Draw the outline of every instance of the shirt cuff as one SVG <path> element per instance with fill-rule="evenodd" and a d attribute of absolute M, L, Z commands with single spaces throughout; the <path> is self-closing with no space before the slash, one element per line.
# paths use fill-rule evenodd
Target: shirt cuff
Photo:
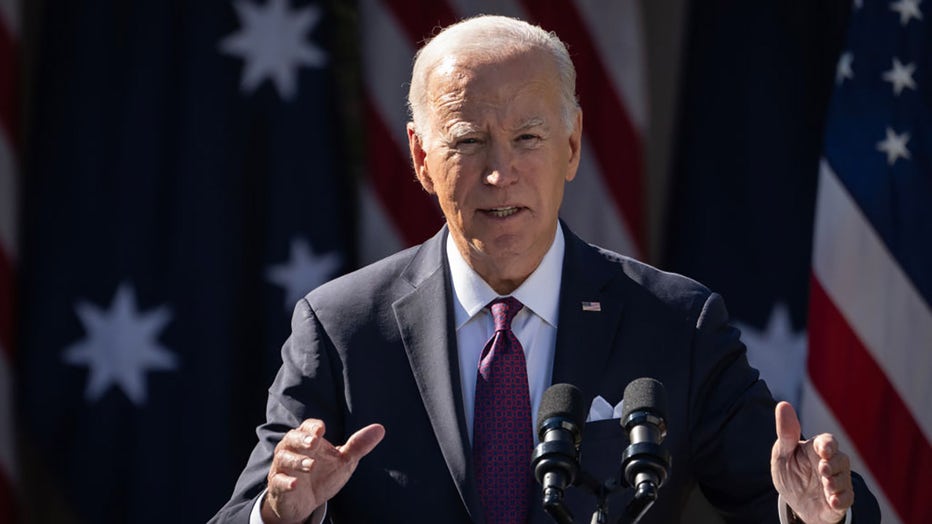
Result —
<path fill-rule="evenodd" d="M 261 516 L 261 507 L 267 492 L 267 488 L 259 496 L 253 506 L 251 513 L 250 512 L 249 524 L 265 524 Z M 327 503 L 326 503 L 315 510 L 305 523 L 309 524 L 321 524 L 326 516 Z"/>
<path fill-rule="evenodd" d="M 261 507 L 265 497 L 267 490 L 263 490 L 263 491 L 257 499 L 253 506 L 251 513 L 250 512 L 249 524 L 265 524 L 262 519 L 261 514 Z"/>
<path fill-rule="evenodd" d="M 795 515 L 790 507 L 785 502 L 782 495 L 778 495 L 778 513 L 780 524 L 797 524 L 802 521 L 794 516 Z M 849 507 L 846 512 L 843 524 L 851 524 L 851 510 Z"/>

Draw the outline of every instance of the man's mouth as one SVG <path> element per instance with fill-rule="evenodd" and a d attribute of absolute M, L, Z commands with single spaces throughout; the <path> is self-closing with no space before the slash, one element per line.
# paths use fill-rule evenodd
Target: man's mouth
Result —
<path fill-rule="evenodd" d="M 500 218 L 504 218 L 513 215 L 521 209 L 518 207 L 511 206 L 509 207 L 504 207 L 492 208 L 485 211 L 495 217 Z"/>

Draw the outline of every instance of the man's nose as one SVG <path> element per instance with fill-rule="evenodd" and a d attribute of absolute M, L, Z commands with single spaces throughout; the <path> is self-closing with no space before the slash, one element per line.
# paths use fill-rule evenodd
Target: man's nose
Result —
<path fill-rule="evenodd" d="M 515 164 L 514 152 L 506 145 L 493 145 L 488 151 L 484 180 L 486 184 L 494 186 L 505 186 L 513 184 L 518 180 L 517 170 Z"/>

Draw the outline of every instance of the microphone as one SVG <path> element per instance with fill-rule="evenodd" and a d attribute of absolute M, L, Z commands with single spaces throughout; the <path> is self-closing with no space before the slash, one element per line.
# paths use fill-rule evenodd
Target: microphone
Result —
<path fill-rule="evenodd" d="M 630 444 L 622 454 L 622 466 L 624 479 L 628 486 L 635 488 L 635 499 L 643 500 L 646 505 L 640 510 L 641 515 L 657 497 L 657 491 L 667 477 L 670 461 L 670 456 L 667 450 L 661 445 L 666 435 L 666 396 L 663 383 L 651 378 L 640 378 L 629 383 L 625 390 L 621 424 L 628 433 Z"/>
<path fill-rule="evenodd" d="M 548 514 L 558 523 L 573 523 L 572 516 L 563 503 L 564 490 L 575 482 L 580 469 L 579 460 L 579 451 L 586 414 L 586 407 L 582 392 L 571 384 L 556 384 L 548 388 L 543 394 L 538 412 L 537 423 L 537 431 L 539 442 L 533 453 L 531 464 L 536 479 L 543 486 L 543 505 Z"/>

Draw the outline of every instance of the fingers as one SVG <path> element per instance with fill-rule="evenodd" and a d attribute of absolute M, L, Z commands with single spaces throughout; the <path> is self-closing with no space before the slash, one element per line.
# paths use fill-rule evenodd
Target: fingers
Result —
<path fill-rule="evenodd" d="M 842 473 L 850 474 L 850 459 L 846 454 L 838 452 L 834 454 L 828 459 L 822 458 L 819 462 L 819 474 L 824 477 L 830 477 Z"/>
<path fill-rule="evenodd" d="M 831 498 L 832 495 L 839 495 L 852 491 L 852 484 L 850 475 L 850 471 L 844 471 L 829 475 L 821 474 L 821 481 L 827 500 Z"/>
<path fill-rule="evenodd" d="M 816 437 L 814 448 L 821 458 L 818 465 L 818 469 L 826 501 L 833 510 L 844 511 L 853 504 L 854 495 L 850 469 L 850 461 L 847 455 L 838 451 L 838 445 L 833 436 L 829 434 L 824 434 Z"/>
<path fill-rule="evenodd" d="M 263 518 L 270 522 L 287 521 L 304 521 L 313 511 L 335 495 L 344 486 L 357 466 L 359 459 L 371 451 L 383 438 L 385 431 L 381 425 L 372 425 L 358 431 L 341 447 L 334 447 L 324 436 L 326 428 L 322 420 L 308 419 L 295 428 L 287 432 L 276 446 L 268 476 L 268 493 L 261 508 Z"/>
<path fill-rule="evenodd" d="M 772 451 L 771 468 L 774 484 L 787 501 L 806 521 L 829 520 L 840 518 L 853 503 L 854 499 L 850 468 L 850 461 L 847 455 L 839 451 L 839 443 L 832 434 L 823 434 L 801 443 L 801 427 L 794 409 L 787 402 L 779 402 L 775 409 L 775 417 L 777 438 Z M 812 502 L 824 499 L 816 508 Z"/>
<path fill-rule="evenodd" d="M 378 424 L 372 424 L 359 430 L 351 436 L 344 445 L 339 448 L 340 452 L 347 458 L 353 461 L 357 461 L 372 451 L 375 447 L 383 438 L 385 434 L 385 428 Z"/>
<path fill-rule="evenodd" d="M 301 472 L 305 473 L 309 472 L 313 463 L 313 457 L 309 454 L 304 454 L 296 453 L 283 449 L 277 453 L 276 458 L 280 469 L 286 472 Z"/>
<path fill-rule="evenodd" d="M 775 410 L 775 414 L 777 441 L 773 450 L 783 456 L 793 452 L 799 444 L 801 435 L 801 428 L 800 423 L 793 407 L 788 402 L 782 401 L 777 404 Z"/>
<path fill-rule="evenodd" d="M 831 509 L 843 512 L 853 505 L 854 495 L 850 474 L 850 470 L 829 476 L 823 475 L 821 479 L 824 494 L 826 502 Z"/>
<path fill-rule="evenodd" d="M 294 430 L 312 436 L 320 437 L 325 433 L 326 427 L 323 421 L 316 419 L 306 419 Z"/>
<path fill-rule="evenodd" d="M 294 489 L 297 486 L 298 478 L 278 472 L 268 477 L 268 489 L 271 494 L 274 494 L 288 492 Z"/>
<path fill-rule="evenodd" d="M 298 476 L 303 473 L 309 473 L 317 462 L 323 460 L 334 459 L 338 461 L 354 463 L 369 453 L 384 438 L 385 428 L 378 424 L 369 425 L 359 430 L 351 436 L 343 446 L 335 447 L 324 437 L 325 425 L 321 420 L 307 419 L 299 427 L 287 432 L 275 449 L 270 478 L 279 472 L 290 478 Z M 292 484 L 287 478 L 287 483 Z"/>
<path fill-rule="evenodd" d="M 316 456 L 330 446 L 323 437 L 325 427 L 322 421 L 311 419 L 307 419 L 300 426 L 286 433 L 275 449 L 272 465 L 269 476 L 270 488 L 273 478 L 278 474 L 282 474 L 287 478 L 276 483 L 282 487 L 286 484 L 293 486 L 295 480 L 300 474 L 309 472 Z"/>
<path fill-rule="evenodd" d="M 854 504 L 854 494 L 853 490 L 849 489 L 848 490 L 830 495 L 826 493 L 826 501 L 833 510 L 843 513 Z"/>
<path fill-rule="evenodd" d="M 323 438 L 324 428 L 324 424 L 319 421 L 305 421 L 301 426 L 287 432 L 275 450 L 284 450 L 302 454 L 308 454 L 315 451 L 321 447 L 322 442 L 327 441 Z"/>
<path fill-rule="evenodd" d="M 831 459 L 838 451 L 838 443 L 833 434 L 823 433 L 813 439 L 813 448 L 820 459 L 827 460 Z"/>

